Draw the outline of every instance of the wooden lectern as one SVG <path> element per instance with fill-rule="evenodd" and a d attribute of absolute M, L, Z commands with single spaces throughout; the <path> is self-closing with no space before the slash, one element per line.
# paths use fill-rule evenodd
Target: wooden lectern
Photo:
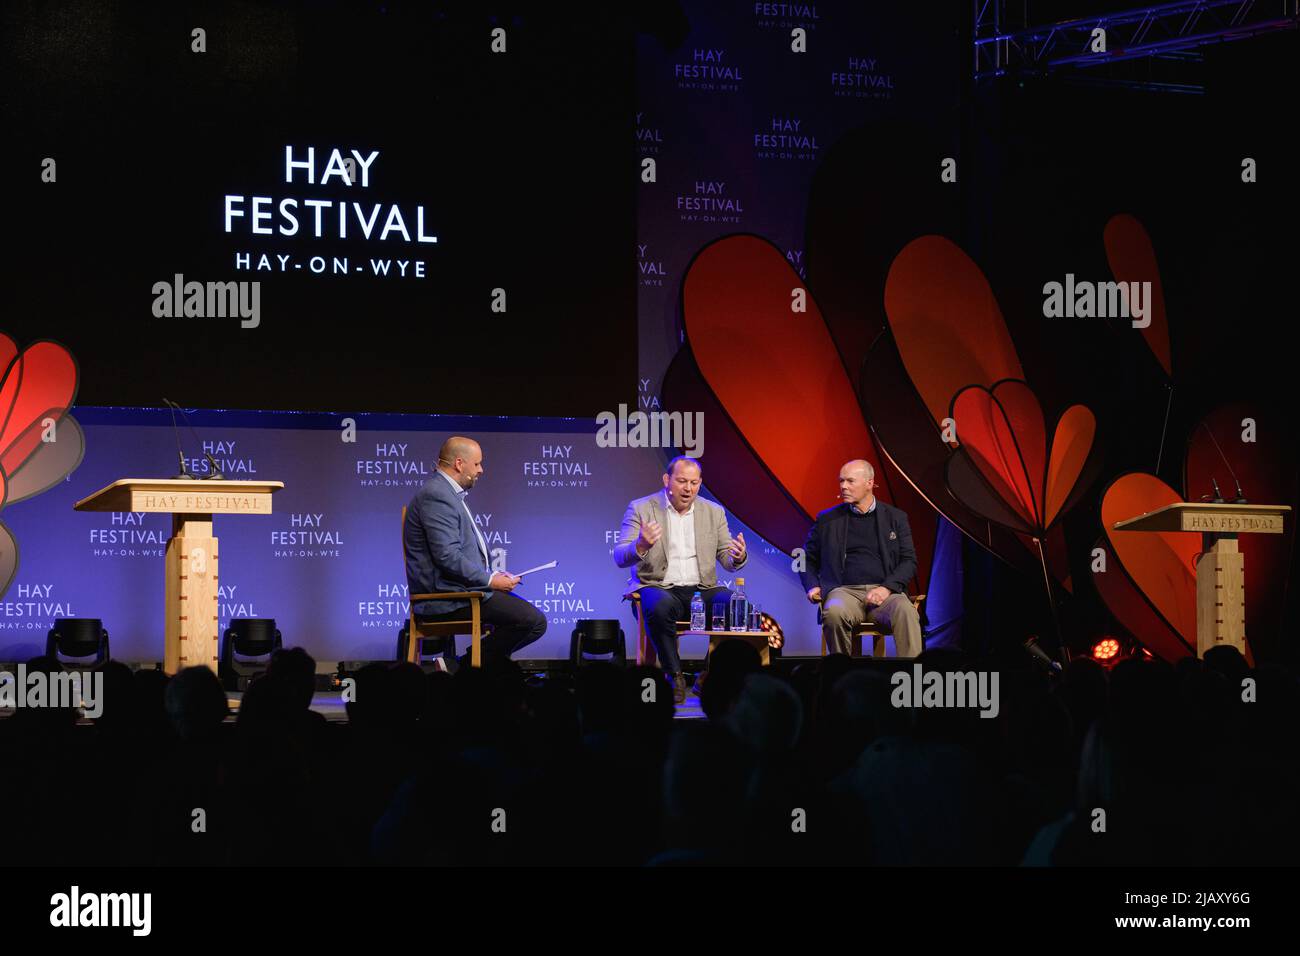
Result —
<path fill-rule="evenodd" d="M 74 504 L 77 511 L 172 513 L 173 533 L 167 544 L 165 563 L 165 628 L 164 671 L 172 675 L 183 667 L 204 664 L 217 671 L 219 649 L 218 616 L 218 543 L 212 532 L 213 514 L 272 514 L 271 494 L 284 486 L 279 481 L 159 479 L 121 479 Z"/>
<path fill-rule="evenodd" d="M 1196 564 L 1197 598 L 1197 655 L 1203 658 L 1208 649 L 1229 643 L 1246 656 L 1245 632 L 1244 557 L 1238 549 L 1237 536 L 1243 533 L 1283 533 L 1284 515 L 1292 510 L 1285 505 L 1179 502 L 1114 524 L 1115 531 L 1174 532 L 1200 532 L 1203 536 L 1203 550 Z"/>

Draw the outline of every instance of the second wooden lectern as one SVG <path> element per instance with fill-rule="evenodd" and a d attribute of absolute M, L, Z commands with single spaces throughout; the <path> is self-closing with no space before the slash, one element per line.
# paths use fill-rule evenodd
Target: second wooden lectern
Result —
<path fill-rule="evenodd" d="M 212 532 L 213 514 L 271 515 L 271 494 L 284 486 L 278 481 L 158 479 L 121 479 L 76 503 L 74 510 L 173 514 L 173 533 L 168 542 L 165 559 L 165 623 L 164 672 L 174 674 L 183 667 L 205 665 L 216 671 L 219 651 L 218 614 L 218 543 Z"/>
<path fill-rule="evenodd" d="M 1237 535 L 1244 533 L 1281 534 L 1284 529 L 1284 516 L 1292 509 L 1285 505 L 1177 502 L 1148 513 L 1114 523 L 1115 531 L 1174 532 L 1200 532 L 1203 536 L 1203 550 L 1196 564 L 1197 599 L 1196 616 L 1198 658 L 1214 647 L 1229 644 L 1246 656 L 1245 633 L 1244 555 L 1238 549 Z"/>

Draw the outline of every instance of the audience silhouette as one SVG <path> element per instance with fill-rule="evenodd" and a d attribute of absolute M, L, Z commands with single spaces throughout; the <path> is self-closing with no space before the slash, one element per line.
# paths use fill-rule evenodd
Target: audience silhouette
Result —
<path fill-rule="evenodd" d="M 755 650 L 742 641 L 716 647 L 700 686 L 702 718 L 675 721 L 671 687 L 655 669 L 590 663 L 567 675 L 530 676 L 508 659 L 447 675 L 406 663 L 366 665 L 342 689 L 347 720 L 330 720 L 312 709 L 317 665 L 301 647 L 278 651 L 232 710 L 218 678 L 206 667 L 185 668 L 173 677 L 106 664 L 102 713 L 92 722 L 74 708 L 20 707 L 0 723 L 0 751 L 10 772 L 0 793 L 0 815 L 13 822 L 10 844 L 13 864 L 277 865 L 536 864 L 660 866 L 805 864 L 1090 866 L 1291 864 L 1300 849 L 1300 770 L 1294 743 L 1300 723 L 1296 676 L 1281 667 L 1254 667 L 1230 647 L 1175 663 L 1130 657 L 1108 669 L 1084 658 L 1053 674 L 1026 657 L 976 659 L 955 651 L 926 650 L 921 666 L 938 672 L 997 669 L 1001 679 L 999 713 L 894 706 L 890 665 L 833 655 L 780 670 L 761 667 Z M 57 660 L 36 657 L 26 671 L 53 677 L 64 671 Z M 94 793 L 93 824 L 86 820 L 86 793 Z"/>

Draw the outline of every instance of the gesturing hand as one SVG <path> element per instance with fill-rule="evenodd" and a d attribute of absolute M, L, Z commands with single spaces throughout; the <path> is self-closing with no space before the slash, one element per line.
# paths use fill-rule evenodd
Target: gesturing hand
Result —
<path fill-rule="evenodd" d="M 732 538 L 730 542 L 730 554 L 735 562 L 739 562 L 744 559 L 746 552 L 746 546 L 743 537 L 743 533 L 739 533 L 736 537 Z"/>
<path fill-rule="evenodd" d="M 518 576 L 514 576 L 504 572 L 497 572 L 492 575 L 489 585 L 492 590 L 510 592 L 519 584 L 522 579 Z"/>
<path fill-rule="evenodd" d="M 652 520 L 644 523 L 641 528 L 641 532 L 636 545 L 636 550 L 639 555 L 644 556 L 662 536 L 662 527 L 656 522 Z"/>

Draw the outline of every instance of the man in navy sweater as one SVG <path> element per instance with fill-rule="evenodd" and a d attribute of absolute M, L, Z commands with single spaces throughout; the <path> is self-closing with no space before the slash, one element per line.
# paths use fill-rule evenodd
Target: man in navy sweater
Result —
<path fill-rule="evenodd" d="M 916 571 L 916 558 L 909 524 L 905 512 L 874 498 L 874 468 L 863 459 L 846 462 L 839 474 L 841 504 L 819 513 L 805 543 L 806 569 L 799 573 L 810 602 L 821 602 L 823 633 L 829 653 L 851 653 L 853 629 L 869 620 L 893 635 L 899 657 L 915 657 L 922 650 L 922 630 L 918 614 L 906 594 L 907 584 Z"/>

